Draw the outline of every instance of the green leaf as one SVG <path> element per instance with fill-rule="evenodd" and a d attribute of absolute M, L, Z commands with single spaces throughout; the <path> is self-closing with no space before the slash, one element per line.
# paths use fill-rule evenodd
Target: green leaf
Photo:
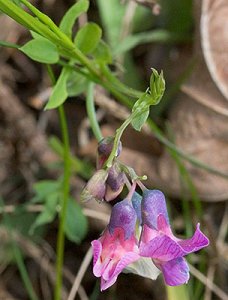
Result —
<path fill-rule="evenodd" d="M 100 40 L 96 48 L 92 54 L 93 54 L 93 56 L 98 63 L 111 64 L 113 59 L 112 58 L 111 50 L 110 49 L 108 45 L 102 40 Z"/>
<path fill-rule="evenodd" d="M 57 209 L 56 208 L 58 204 L 59 200 L 59 193 L 54 193 L 48 196 L 44 206 L 43 210 L 37 217 L 35 221 L 31 227 L 29 232 L 31 233 L 29 234 L 33 234 L 35 229 L 40 226 L 50 223 L 53 221 L 57 213 Z"/>
<path fill-rule="evenodd" d="M 42 38 L 42 35 L 41 35 L 34 31 L 30 30 L 30 33 L 34 39 L 41 38 Z"/>
<path fill-rule="evenodd" d="M 67 238 L 73 242 L 78 243 L 80 243 L 87 233 L 88 227 L 87 219 L 86 218 L 82 212 L 82 210 L 79 204 L 73 198 L 69 198 L 68 203 L 66 217 L 65 228 L 64 228 Z"/>
<path fill-rule="evenodd" d="M 67 85 L 67 92 L 69 97 L 76 96 L 81 94 L 85 91 L 87 90 L 88 84 L 89 83 L 88 79 L 84 76 L 80 74 L 73 71 L 72 71 L 69 76 L 68 78 Z"/>
<path fill-rule="evenodd" d="M 78 32 L 75 38 L 75 45 L 85 54 L 87 54 L 93 52 L 98 45 L 99 42 L 101 38 L 102 32 L 101 28 L 96 24 L 91 22 L 84 25 Z"/>
<path fill-rule="evenodd" d="M 54 44 L 47 39 L 42 37 L 31 40 L 23 46 L 18 49 L 21 51 L 32 59 L 38 62 L 49 64 L 53 64 L 58 62 L 59 58 L 59 56 L 57 48 Z"/>
<path fill-rule="evenodd" d="M 149 107 L 146 107 L 145 109 L 141 111 L 132 119 L 131 124 L 135 130 L 140 131 L 143 125 L 146 121 L 149 115 Z"/>
<path fill-rule="evenodd" d="M 160 274 L 160 270 L 155 266 L 150 258 L 140 258 L 139 260 L 127 266 L 124 270 L 125 273 L 131 273 L 136 274 L 140 276 L 154 280 L 156 280 L 159 274 Z"/>
<path fill-rule="evenodd" d="M 122 41 L 119 43 L 115 45 L 114 51 L 113 51 L 116 56 L 131 50 L 132 49 L 141 44 L 152 43 L 152 42 L 161 43 L 170 43 L 188 41 L 192 38 L 189 36 L 187 36 L 181 33 L 175 33 L 162 29 L 158 29 L 152 31 L 133 34 L 128 36 Z"/>
<path fill-rule="evenodd" d="M 41 180 L 33 185 L 33 188 L 36 194 L 34 198 L 33 197 L 32 202 L 44 202 L 46 198 L 48 198 L 50 194 L 56 193 L 60 188 L 60 181 L 54 180 Z"/>
<path fill-rule="evenodd" d="M 68 96 L 67 87 L 67 81 L 69 76 L 71 72 L 70 68 L 64 67 L 62 70 L 60 75 L 55 85 L 49 100 L 46 106 L 45 105 L 45 110 L 50 109 L 56 108 L 62 104 L 64 103 Z"/>
<path fill-rule="evenodd" d="M 118 0 L 97 0 L 96 2 L 98 6 L 99 12 L 103 26 L 108 43 L 113 49 L 120 41 L 120 35 L 122 28 L 123 20 L 124 14 L 125 16 L 126 5 L 124 5 Z"/>
<path fill-rule="evenodd" d="M 71 38 L 72 36 L 72 29 L 75 22 L 80 15 L 88 10 L 89 6 L 89 1 L 87 0 L 80 0 L 74 4 L 65 14 L 62 19 L 59 27 L 65 34 Z"/>

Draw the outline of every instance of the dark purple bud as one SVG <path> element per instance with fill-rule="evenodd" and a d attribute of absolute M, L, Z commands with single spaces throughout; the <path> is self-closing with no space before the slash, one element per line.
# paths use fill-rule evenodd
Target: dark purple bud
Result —
<path fill-rule="evenodd" d="M 125 177 L 123 172 L 121 171 L 119 166 L 118 163 L 114 163 L 114 165 L 109 169 L 108 173 L 108 177 L 106 183 L 107 183 L 107 187 L 106 191 L 105 198 L 106 201 L 110 201 L 116 198 L 121 192 L 124 186 L 125 182 Z"/>
<path fill-rule="evenodd" d="M 106 170 L 101 169 L 101 170 L 96 171 L 95 173 L 88 182 L 83 190 L 81 194 L 81 198 L 83 201 L 87 201 L 92 200 L 94 199 L 98 201 L 102 201 L 104 198 L 106 190 L 106 182 L 108 174 Z"/>
<path fill-rule="evenodd" d="M 167 224 L 169 224 L 169 220 L 167 210 L 165 198 L 164 194 L 161 191 L 157 190 L 146 190 L 143 192 L 142 201 L 142 205 L 141 210 L 142 208 L 142 223 L 147 225 L 148 226 L 153 229 L 157 229 L 157 220 L 159 215 L 163 215 L 166 220 Z"/>
<path fill-rule="evenodd" d="M 133 208 L 135 209 L 137 216 L 138 219 L 140 224 L 142 223 L 141 208 L 142 196 L 136 192 L 134 192 L 134 193 L 131 200 L 132 202 Z"/>
<path fill-rule="evenodd" d="M 124 231 L 125 240 L 127 239 L 134 234 L 137 216 L 136 213 L 129 200 L 126 199 L 118 203 L 113 206 L 109 224 L 108 227 L 110 234 L 114 234 L 113 233 L 116 228 L 122 228 Z"/>
<path fill-rule="evenodd" d="M 109 169 L 108 173 L 107 184 L 110 186 L 113 191 L 117 191 L 119 188 L 125 184 L 125 179 L 124 172 L 122 172 L 118 164 L 119 163 L 114 163 L 112 167 Z"/>

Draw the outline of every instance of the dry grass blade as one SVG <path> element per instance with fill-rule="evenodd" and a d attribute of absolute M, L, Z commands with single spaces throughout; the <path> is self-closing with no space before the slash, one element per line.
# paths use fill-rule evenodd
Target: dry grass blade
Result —
<path fill-rule="evenodd" d="M 74 282 L 73 286 L 72 287 L 68 297 L 67 300 L 74 300 L 81 282 L 84 275 L 91 261 L 92 257 L 92 248 L 90 247 L 85 256 L 79 270 Z"/>
<path fill-rule="evenodd" d="M 209 289 L 222 300 L 228 300 L 228 295 L 215 284 L 214 283 L 210 278 L 208 278 L 204 275 L 192 265 L 190 263 L 189 265 L 191 274 L 197 278 L 200 281 Z"/>

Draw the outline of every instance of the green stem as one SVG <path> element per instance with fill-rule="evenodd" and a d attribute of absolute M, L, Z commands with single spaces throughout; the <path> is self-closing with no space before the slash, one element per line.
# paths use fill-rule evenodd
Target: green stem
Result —
<path fill-rule="evenodd" d="M 12 240 L 12 244 L 13 248 L 14 257 L 16 261 L 22 280 L 27 291 L 30 299 L 33 300 L 38 300 L 38 298 L 35 293 L 28 273 L 26 268 L 25 265 L 21 251 L 14 240 Z"/>
<path fill-rule="evenodd" d="M 64 169 L 63 183 L 62 198 L 61 207 L 59 221 L 59 227 L 57 239 L 57 245 L 56 276 L 55 292 L 54 299 L 59 300 L 61 299 L 63 264 L 64 256 L 65 236 L 64 232 L 66 217 L 67 208 L 69 196 L 70 187 L 71 165 L 70 147 L 68 131 L 66 117 L 63 106 L 62 104 L 58 109 L 61 129 L 63 142 L 63 147 Z M 56 80 L 53 72 L 50 66 L 48 64 L 47 70 L 53 85 L 55 84 Z"/>
<path fill-rule="evenodd" d="M 94 83 L 90 82 L 88 87 L 86 100 L 86 104 L 87 114 L 89 118 L 90 124 L 93 132 L 98 142 L 103 138 L 98 122 L 96 117 L 96 113 L 94 103 Z"/>
<path fill-rule="evenodd" d="M 135 115 L 133 112 L 125 121 L 116 131 L 115 139 L 114 140 L 112 151 L 110 155 L 105 164 L 107 168 L 110 168 L 112 166 L 114 158 L 116 157 L 120 140 L 123 133 L 126 128 L 131 122 Z"/>
<path fill-rule="evenodd" d="M 64 166 L 63 189 L 63 196 L 61 206 L 59 225 L 58 235 L 57 240 L 57 251 L 56 272 L 56 276 L 55 295 L 54 300 L 61 300 L 62 280 L 62 274 L 64 255 L 65 237 L 64 230 L 66 218 L 67 206 L 69 197 L 70 185 L 70 177 L 71 173 L 70 162 L 70 148 L 68 132 L 66 118 L 63 106 L 62 105 L 58 108 L 59 114 L 62 134 L 64 149 Z"/>

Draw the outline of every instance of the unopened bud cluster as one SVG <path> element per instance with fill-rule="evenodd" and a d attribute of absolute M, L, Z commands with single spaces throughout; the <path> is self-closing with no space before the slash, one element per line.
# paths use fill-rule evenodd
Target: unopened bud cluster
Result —
<path fill-rule="evenodd" d="M 115 160 L 110 168 L 105 168 L 105 164 L 112 150 L 113 146 L 114 139 L 113 137 L 109 137 L 103 139 L 99 144 L 97 154 L 97 170 L 90 180 L 88 182 L 81 194 L 82 200 L 87 201 L 93 199 L 100 202 L 104 200 L 108 202 L 115 199 L 121 192 L 124 186 L 125 182 L 125 175 L 121 168 L 120 164 L 119 164 L 117 159 Z M 119 143 L 117 151 L 117 157 L 119 156 L 122 148 L 121 143 Z"/>

